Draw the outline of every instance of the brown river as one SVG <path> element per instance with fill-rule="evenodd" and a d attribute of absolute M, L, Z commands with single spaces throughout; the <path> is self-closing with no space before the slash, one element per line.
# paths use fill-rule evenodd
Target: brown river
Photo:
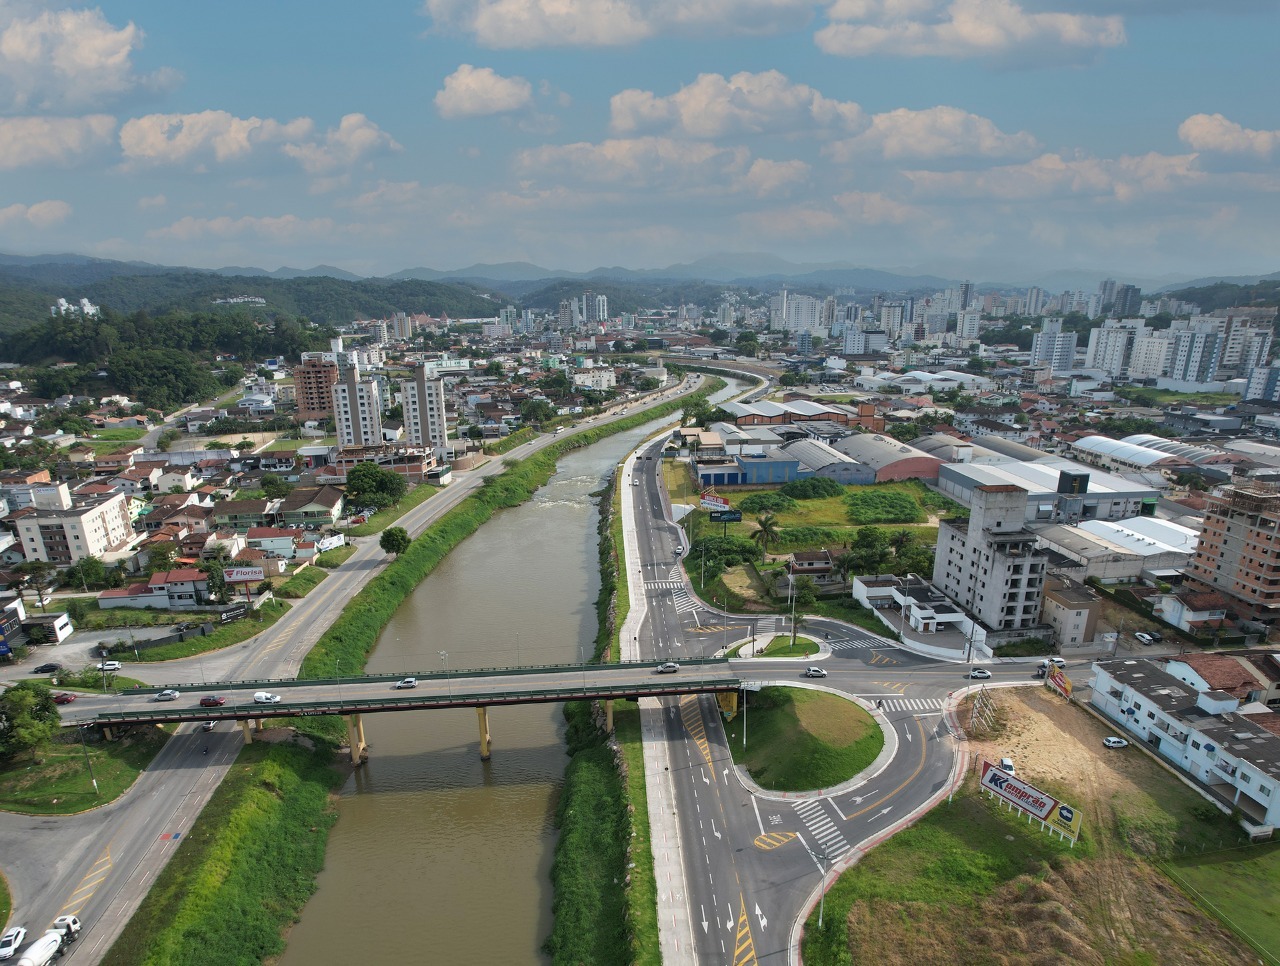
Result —
<path fill-rule="evenodd" d="M 327 966 L 331 964 L 533 964 L 550 962 L 540 948 L 550 931 L 552 888 L 548 877 L 556 839 L 554 809 L 566 762 L 561 705 L 533 705 L 491 710 L 492 759 L 480 762 L 476 713 L 469 709 L 366 716 L 365 729 L 371 748 L 369 761 L 345 784 L 317 890 L 290 935 L 281 966 Z M 464 543 L 409 597 L 383 632 L 367 668 L 370 673 L 424 672 L 459 668 L 574 663 L 589 655 L 596 632 L 595 602 L 599 586 L 595 497 L 620 461 L 659 424 L 616 436 L 560 459 L 557 474 L 523 506 L 502 512 Z"/>

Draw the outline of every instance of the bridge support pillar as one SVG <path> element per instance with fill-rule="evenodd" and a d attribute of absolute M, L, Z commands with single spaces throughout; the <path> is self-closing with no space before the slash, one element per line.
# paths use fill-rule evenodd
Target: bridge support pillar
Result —
<path fill-rule="evenodd" d="M 247 719 L 239 722 L 243 733 L 244 741 L 246 745 L 252 744 L 252 739 L 253 729 L 251 721 Z"/>
<path fill-rule="evenodd" d="M 359 714 L 350 714 L 346 719 L 351 760 L 353 765 L 359 765 L 368 758 L 368 748 L 365 738 L 362 719 Z"/>
<path fill-rule="evenodd" d="M 491 754 L 491 740 L 488 723 L 487 707 L 477 707 L 478 722 L 480 737 L 480 756 L 482 761 L 486 761 L 490 760 Z"/>
<path fill-rule="evenodd" d="M 110 741 L 114 740 L 112 729 L 108 726 L 103 726 L 102 730 L 103 736 L 106 741 Z"/>
<path fill-rule="evenodd" d="M 612 699 L 606 699 L 604 703 L 605 713 L 605 730 L 611 734 L 614 730 L 614 720 L 613 716 L 614 708 L 614 703 Z"/>

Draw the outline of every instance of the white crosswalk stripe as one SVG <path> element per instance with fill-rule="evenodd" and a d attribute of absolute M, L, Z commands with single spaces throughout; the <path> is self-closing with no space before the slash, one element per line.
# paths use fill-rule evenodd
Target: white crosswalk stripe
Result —
<path fill-rule="evenodd" d="M 913 711 L 920 712 L 941 711 L 943 704 L 942 698 L 903 698 L 901 699 L 889 699 L 884 701 L 885 710 L 892 711 Z"/>
<path fill-rule="evenodd" d="M 673 602 L 677 613 L 690 613 L 696 611 L 701 608 L 701 603 L 695 598 L 685 589 L 682 587 L 673 592 Z"/>
<path fill-rule="evenodd" d="M 829 641 L 829 645 L 832 650 L 870 649 L 885 646 L 884 642 L 877 641 L 873 639 L 859 638 L 846 638 Z"/>
<path fill-rule="evenodd" d="M 677 579 L 667 579 L 665 580 L 647 580 L 645 584 L 646 590 L 651 590 L 678 589 L 684 587 L 683 582 Z"/>
<path fill-rule="evenodd" d="M 827 807 L 823 799 L 795 803 L 793 807 L 821 850 L 825 852 L 829 859 L 834 859 L 848 851 L 849 846 Z"/>

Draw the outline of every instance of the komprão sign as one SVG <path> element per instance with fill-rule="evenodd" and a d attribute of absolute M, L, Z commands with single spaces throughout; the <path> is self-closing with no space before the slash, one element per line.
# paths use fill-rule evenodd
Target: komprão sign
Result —
<path fill-rule="evenodd" d="M 982 760 L 980 784 L 985 791 L 1041 823 L 1042 829 L 1054 832 L 1074 845 L 1079 836 L 1081 827 L 1081 816 L 1078 810 L 1007 772 L 991 761 Z"/>

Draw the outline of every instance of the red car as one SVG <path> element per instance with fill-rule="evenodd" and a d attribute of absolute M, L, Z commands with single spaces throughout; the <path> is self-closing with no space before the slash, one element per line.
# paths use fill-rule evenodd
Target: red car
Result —
<path fill-rule="evenodd" d="M 211 695 L 202 697 L 199 702 L 201 707 L 216 707 L 224 705 L 226 700 L 225 697 Z"/>
<path fill-rule="evenodd" d="M 55 694 L 53 699 L 55 703 L 60 705 L 69 704 L 76 700 L 77 696 L 76 694 L 68 692 L 60 692 L 62 693 Z"/>

